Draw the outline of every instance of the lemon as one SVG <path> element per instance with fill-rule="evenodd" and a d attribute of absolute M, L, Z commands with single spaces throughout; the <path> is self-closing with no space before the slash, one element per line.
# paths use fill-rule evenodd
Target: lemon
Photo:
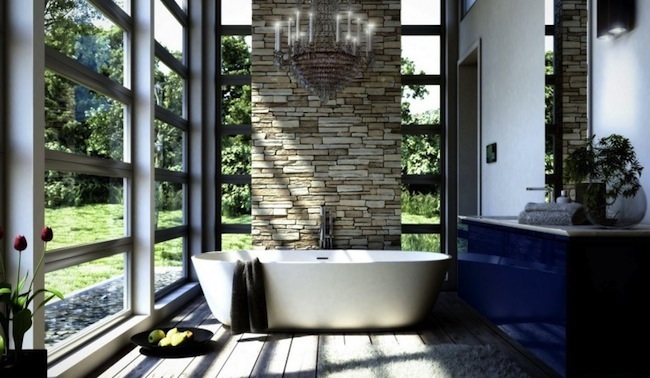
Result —
<path fill-rule="evenodd" d="M 152 344 L 156 344 L 157 343 L 166 336 L 164 331 L 160 329 L 154 329 L 149 333 L 148 338 L 148 342 Z"/>
<path fill-rule="evenodd" d="M 171 336 L 171 345 L 173 346 L 177 346 L 181 344 L 187 340 L 187 335 L 183 332 L 177 332 Z"/>
<path fill-rule="evenodd" d="M 179 333 L 178 328 L 174 327 L 167 331 L 166 336 L 166 337 L 170 337 L 174 334 Z"/>

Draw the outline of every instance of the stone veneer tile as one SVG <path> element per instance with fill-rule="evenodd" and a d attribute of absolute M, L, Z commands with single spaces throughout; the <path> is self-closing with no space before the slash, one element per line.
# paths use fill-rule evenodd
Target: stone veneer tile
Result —
<path fill-rule="evenodd" d="M 376 60 L 373 69 L 325 104 L 296 83 L 286 71 L 279 71 L 272 65 L 273 25 L 278 19 L 293 14 L 294 3 L 283 0 L 253 0 L 253 33 L 252 74 L 253 124 L 252 141 L 253 149 L 252 184 L 253 244 L 255 248 L 289 247 L 294 248 L 317 248 L 321 204 L 334 212 L 334 243 L 336 248 L 399 249 L 401 232 L 400 207 L 401 80 L 400 71 L 400 1 L 357 1 L 356 8 L 369 15 L 376 27 L 373 42 Z"/>
<path fill-rule="evenodd" d="M 587 62 L 588 47 L 587 43 L 588 19 L 587 0 L 555 0 L 556 14 L 556 36 L 559 47 L 556 58 L 559 63 L 557 93 L 558 101 L 557 105 L 560 118 L 559 124 L 562 134 L 562 161 L 564 161 L 570 152 L 583 143 L 587 135 L 588 124 L 587 115 L 587 75 L 588 71 Z M 573 183 L 564 183 L 563 188 L 569 190 L 573 188 Z"/>

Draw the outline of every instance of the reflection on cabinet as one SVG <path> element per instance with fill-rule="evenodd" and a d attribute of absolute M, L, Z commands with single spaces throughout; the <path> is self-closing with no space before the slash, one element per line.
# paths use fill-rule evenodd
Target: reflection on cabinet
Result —
<path fill-rule="evenodd" d="M 569 377 L 589 375 L 610 376 L 650 374 L 650 365 L 645 361 L 646 353 L 638 344 L 650 337 L 649 314 L 644 302 L 650 287 L 650 227 L 641 225 L 629 230 L 609 230 L 588 226 L 537 226 L 521 225 L 512 219 L 477 217 L 461 217 L 459 225 L 458 294 L 463 299 L 561 374 Z"/>

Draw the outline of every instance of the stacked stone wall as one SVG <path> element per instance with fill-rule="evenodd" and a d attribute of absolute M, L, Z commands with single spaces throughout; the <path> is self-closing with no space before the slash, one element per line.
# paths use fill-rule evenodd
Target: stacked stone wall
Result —
<path fill-rule="evenodd" d="M 252 59 L 252 224 L 253 247 L 258 248 L 319 248 L 320 209 L 323 205 L 334 214 L 334 248 L 398 249 L 400 245 L 401 224 L 400 193 L 401 174 L 400 163 L 401 126 L 400 27 L 400 1 L 356 1 L 356 10 L 369 17 L 375 26 L 373 40 L 375 59 L 372 69 L 324 104 L 295 81 L 286 70 L 277 70 L 273 63 L 274 26 L 277 21 L 286 20 L 295 13 L 295 2 L 283 0 L 253 0 Z M 282 45 L 286 52 L 286 41 L 283 35 Z"/>
<path fill-rule="evenodd" d="M 562 163 L 569 153 L 584 142 L 588 133 L 588 104 L 587 100 L 588 82 L 588 11 L 587 0 L 556 0 L 556 58 L 559 62 L 555 65 L 559 67 L 558 78 L 558 84 L 556 102 L 558 121 L 562 136 Z M 573 184 L 564 182 L 564 187 L 572 190 Z"/>

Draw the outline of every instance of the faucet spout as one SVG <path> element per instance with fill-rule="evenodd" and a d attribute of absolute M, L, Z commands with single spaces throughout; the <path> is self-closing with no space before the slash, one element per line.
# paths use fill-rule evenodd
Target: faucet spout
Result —
<path fill-rule="evenodd" d="M 548 202 L 552 203 L 555 202 L 553 197 L 554 191 L 553 187 L 548 185 L 544 187 L 526 187 L 527 192 L 528 191 L 545 191 L 545 197 L 549 198 L 548 199 Z"/>

